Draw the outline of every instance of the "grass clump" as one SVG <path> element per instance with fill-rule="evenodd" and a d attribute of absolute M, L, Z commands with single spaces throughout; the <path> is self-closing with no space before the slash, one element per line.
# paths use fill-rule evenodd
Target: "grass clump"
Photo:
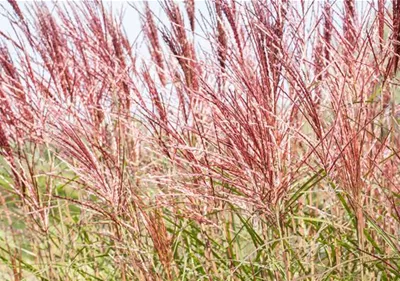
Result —
<path fill-rule="evenodd" d="M 1 4 L 14 33 L 1 30 L 0 83 L 0 280 L 368 280 L 400 280 L 400 265 L 399 74 L 400 4 L 396 1 L 354 2 L 233 1 L 185 2 L 161 1 L 158 15 L 148 2 L 125 7 L 134 10 L 142 24 L 140 36 L 132 43 L 115 11 L 100 1 L 76 3 L 37 3 L 25 5 L 12 0 Z"/>

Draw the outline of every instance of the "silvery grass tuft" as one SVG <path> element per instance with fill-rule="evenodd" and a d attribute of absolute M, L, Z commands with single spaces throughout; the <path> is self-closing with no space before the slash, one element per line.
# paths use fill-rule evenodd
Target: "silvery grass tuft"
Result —
<path fill-rule="evenodd" d="M 400 1 L 368 1 L 233 1 L 186 2 L 160 1 L 156 9 L 151 2 L 126 4 L 124 8 L 133 12 L 142 23 L 140 35 L 133 41 L 128 37 L 131 27 L 123 25 L 123 14 L 102 1 L 76 3 L 40 2 L 24 4 L 9 0 L 1 5 L 11 30 L 1 29 L 0 78 L 0 225 L 1 279 L 10 280 L 397 280 L 400 276 L 400 181 L 399 76 L 400 40 Z"/>

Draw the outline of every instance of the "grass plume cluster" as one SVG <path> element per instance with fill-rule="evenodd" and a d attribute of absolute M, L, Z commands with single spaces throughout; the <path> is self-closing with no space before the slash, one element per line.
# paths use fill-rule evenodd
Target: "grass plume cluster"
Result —
<path fill-rule="evenodd" d="M 125 7 L 135 9 L 142 22 L 140 37 L 132 43 L 122 23 L 122 17 L 102 1 L 32 3 L 24 7 L 14 0 L 1 3 L 14 34 L 0 30 L 0 173 L 0 280 L 380 280 L 400 280 L 400 78 L 400 2 L 380 0 L 362 3 L 353 0 L 335 1 L 251 1 L 219 0 L 203 2 L 166 0 L 159 3 L 166 20 L 161 20 L 147 2 Z M 146 52 L 137 47 L 139 42 L 145 46 Z"/>

